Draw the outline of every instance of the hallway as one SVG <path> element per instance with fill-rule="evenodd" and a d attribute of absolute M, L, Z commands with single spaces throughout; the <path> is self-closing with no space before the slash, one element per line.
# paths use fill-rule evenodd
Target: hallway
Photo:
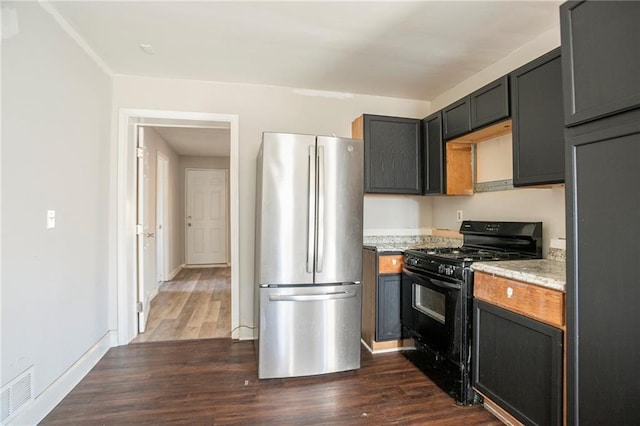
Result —
<path fill-rule="evenodd" d="M 158 295 L 152 300 L 146 331 L 135 338 L 132 343 L 215 338 L 229 338 L 231 334 L 231 299 L 230 295 L 231 283 L 230 267 L 214 268 L 182 269 L 174 279 L 161 284 Z"/>

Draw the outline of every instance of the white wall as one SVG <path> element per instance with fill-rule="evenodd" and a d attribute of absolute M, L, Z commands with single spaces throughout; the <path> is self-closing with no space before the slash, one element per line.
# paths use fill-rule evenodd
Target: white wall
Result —
<path fill-rule="evenodd" d="M 3 7 L 14 7 L 17 11 L 19 34 L 2 41 L 2 226 L 1 384 L 5 384 L 29 366 L 34 365 L 35 394 L 39 395 L 107 334 L 109 286 L 111 282 L 108 234 L 111 80 L 36 2 L 3 3 Z M 47 209 L 56 209 L 56 228 L 45 229 Z"/>
<path fill-rule="evenodd" d="M 560 45 L 559 14 L 558 16 L 558 26 L 542 34 L 538 37 L 530 42 L 520 47 L 510 54 L 447 91 L 432 100 L 432 110 L 436 111 L 443 108 L 489 83 L 512 71 L 538 57 L 552 50 Z"/>
<path fill-rule="evenodd" d="M 565 237 L 564 188 L 543 189 L 535 188 L 533 189 L 523 189 L 478 193 L 472 196 L 439 196 L 434 198 L 432 211 L 434 227 L 448 229 L 460 229 L 460 223 L 456 222 L 456 210 L 462 210 L 464 219 L 473 220 L 518 221 L 543 221 L 543 255 L 547 254 L 551 238 Z"/>
<path fill-rule="evenodd" d="M 459 229 L 460 224 L 455 220 L 457 210 L 463 210 L 464 219 L 475 220 L 534 221 L 543 221 L 544 255 L 548 252 L 550 238 L 565 237 L 565 214 L 564 187 L 553 189 L 522 189 L 476 194 L 470 197 L 460 196 L 436 196 L 432 198 L 432 225 L 437 228 L 452 229 Z M 465 81 L 433 100 L 432 105 L 434 111 L 443 108 L 488 83 L 510 72 L 560 45 L 559 27 L 551 30 Z M 505 148 L 504 143 L 511 139 L 508 135 L 488 141 L 479 144 L 479 166 L 484 169 L 479 171 L 480 180 L 510 179 L 511 175 L 505 176 L 504 161 L 509 161 L 510 155 L 507 151 L 502 156 L 492 150 Z M 487 167 L 495 167 L 488 171 Z"/>
<path fill-rule="evenodd" d="M 188 156 L 180 156 L 179 187 L 178 198 L 180 206 L 179 213 L 179 224 L 181 243 L 180 259 L 182 264 L 186 264 L 186 243 L 185 226 L 186 222 L 185 218 L 186 204 L 186 168 L 201 169 L 218 169 L 229 170 L 230 166 L 230 157 L 212 157 L 202 156 L 198 157 Z M 228 263 L 231 261 L 230 242 L 229 240 L 230 236 L 230 194 L 229 175 L 227 175 L 227 250 Z"/>
<path fill-rule="evenodd" d="M 394 115 L 421 118 L 429 113 L 429 102 L 358 95 L 342 97 L 313 96 L 295 90 L 278 87 L 136 77 L 116 76 L 114 80 L 113 111 L 115 115 L 119 108 L 132 108 L 228 114 L 237 114 L 239 118 L 239 237 L 240 263 L 239 267 L 240 297 L 240 325 L 253 325 L 253 292 L 255 173 L 256 156 L 263 131 L 274 131 L 347 136 L 351 135 L 351 121 L 363 113 Z M 405 203 L 394 197 L 388 197 L 383 207 L 389 214 L 377 214 L 368 220 L 368 225 L 374 228 L 385 228 L 393 217 L 399 203 Z"/>
<path fill-rule="evenodd" d="M 368 194 L 364 196 L 364 219 L 363 223 L 365 236 L 374 235 L 413 235 L 426 234 L 430 231 L 432 222 L 431 215 L 432 202 L 430 197 L 399 195 L 395 196 Z"/>

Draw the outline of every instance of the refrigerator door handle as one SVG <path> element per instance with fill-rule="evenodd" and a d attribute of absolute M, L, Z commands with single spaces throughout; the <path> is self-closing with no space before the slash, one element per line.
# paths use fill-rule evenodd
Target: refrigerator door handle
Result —
<path fill-rule="evenodd" d="M 314 241 L 316 200 L 315 194 L 316 178 L 316 152 L 315 145 L 310 145 L 308 155 L 308 235 L 306 271 L 308 273 L 314 273 Z"/>
<path fill-rule="evenodd" d="M 316 253 L 316 272 L 321 273 L 323 269 L 324 239 L 324 217 L 325 195 L 325 178 L 324 155 L 324 146 L 319 145 L 317 149 L 318 173 L 317 172 L 318 180 L 318 207 L 317 211 L 318 229 L 316 242 L 317 246 Z"/>
<path fill-rule="evenodd" d="M 317 301 L 327 300 L 344 299 L 351 298 L 356 296 L 356 292 L 340 291 L 340 292 L 317 294 L 288 295 L 275 294 L 269 295 L 269 301 Z"/>

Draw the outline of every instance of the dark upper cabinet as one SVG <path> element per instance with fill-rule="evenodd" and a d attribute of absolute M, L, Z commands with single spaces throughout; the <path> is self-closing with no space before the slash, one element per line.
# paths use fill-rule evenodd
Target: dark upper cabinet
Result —
<path fill-rule="evenodd" d="M 510 117 L 509 80 L 509 76 L 507 75 L 477 90 L 471 94 L 448 106 L 442 110 L 442 120 L 443 136 L 444 140 L 450 140 L 466 134 L 472 131 L 506 119 Z"/>
<path fill-rule="evenodd" d="M 446 140 L 452 139 L 470 132 L 471 128 L 470 99 L 468 95 L 466 97 L 446 107 L 442 111 L 442 120 L 443 138 Z"/>
<path fill-rule="evenodd" d="M 422 166 L 421 125 L 418 119 L 372 115 L 364 114 L 363 119 L 363 135 L 365 146 L 365 162 L 364 173 L 366 193 L 411 194 L 422 194 Z"/>
<path fill-rule="evenodd" d="M 562 425 L 562 358 L 563 334 L 561 330 L 496 306 L 475 299 L 473 303 L 474 307 L 473 360 L 473 377 L 474 387 L 526 425 Z"/>
<path fill-rule="evenodd" d="M 513 144 L 513 186 L 519 186 L 559 183 L 564 182 L 564 125 L 561 58 L 560 47 L 510 73 Z"/>
<path fill-rule="evenodd" d="M 423 163 L 423 194 L 444 194 L 444 145 L 442 131 L 442 125 L 441 112 L 440 111 L 427 117 L 422 120 Z"/>
<path fill-rule="evenodd" d="M 509 76 L 505 76 L 493 82 L 474 92 L 469 96 L 470 100 L 470 119 L 471 129 L 477 129 L 495 122 L 506 119 L 510 116 L 509 101 Z"/>
<path fill-rule="evenodd" d="M 635 107 L 640 104 L 640 1 L 597 1 L 577 2 L 571 1 L 561 5 L 560 12 L 562 47 L 564 102 L 565 124 L 569 126 L 600 118 Z"/>
<path fill-rule="evenodd" d="M 393 274 L 391 275 L 380 275 L 377 282 L 376 331 L 376 341 L 381 341 L 396 340 L 402 338 L 401 321 L 401 302 L 400 298 L 401 290 L 401 274 Z"/>

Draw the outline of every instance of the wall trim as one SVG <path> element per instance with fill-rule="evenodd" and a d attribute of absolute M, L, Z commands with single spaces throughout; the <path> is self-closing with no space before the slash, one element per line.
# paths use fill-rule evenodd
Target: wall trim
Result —
<path fill-rule="evenodd" d="M 69 36 L 73 40 L 82 48 L 85 52 L 109 77 L 113 77 L 114 73 L 106 63 L 90 46 L 84 39 L 55 8 L 51 2 L 47 0 L 38 0 L 39 4 L 42 8 L 44 10 L 49 13 L 58 24 Z"/>
<path fill-rule="evenodd" d="M 59 377 L 40 394 L 27 406 L 23 407 L 21 413 L 11 420 L 8 424 L 13 425 L 37 424 L 43 420 L 71 391 L 89 372 L 100 360 L 110 348 L 117 345 L 117 332 L 114 330 L 110 330 L 91 347 Z"/>

